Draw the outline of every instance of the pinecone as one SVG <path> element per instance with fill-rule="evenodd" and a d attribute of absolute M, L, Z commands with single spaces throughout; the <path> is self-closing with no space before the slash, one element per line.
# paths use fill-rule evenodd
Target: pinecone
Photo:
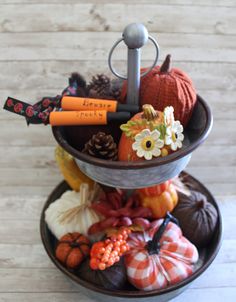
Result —
<path fill-rule="evenodd" d="M 113 137 L 102 132 L 98 132 L 98 133 L 93 135 L 91 139 L 86 143 L 84 148 L 81 152 L 88 154 L 97 158 L 115 161 L 116 159 L 117 161 L 117 153 L 118 151 L 117 146 L 113 139 Z"/>
<path fill-rule="evenodd" d="M 89 97 L 95 98 L 110 99 L 112 98 L 110 94 L 110 78 L 103 74 L 97 74 L 97 75 L 92 77 L 92 81 L 89 83 L 88 88 L 88 93 Z"/>
<path fill-rule="evenodd" d="M 123 80 L 119 79 L 113 79 L 111 82 L 110 87 L 110 91 L 109 95 L 116 100 L 119 101 L 120 99 L 121 92 L 123 84 Z"/>

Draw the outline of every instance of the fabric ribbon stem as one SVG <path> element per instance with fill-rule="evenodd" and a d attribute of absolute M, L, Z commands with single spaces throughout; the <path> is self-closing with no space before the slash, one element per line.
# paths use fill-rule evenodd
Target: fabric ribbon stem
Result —
<path fill-rule="evenodd" d="M 166 216 L 160 227 L 159 227 L 152 240 L 148 241 L 147 246 L 148 251 L 150 255 L 154 254 L 158 254 L 160 249 L 160 240 L 169 222 L 171 221 L 177 224 L 178 224 L 178 220 L 174 217 L 168 212 L 167 212 Z"/>

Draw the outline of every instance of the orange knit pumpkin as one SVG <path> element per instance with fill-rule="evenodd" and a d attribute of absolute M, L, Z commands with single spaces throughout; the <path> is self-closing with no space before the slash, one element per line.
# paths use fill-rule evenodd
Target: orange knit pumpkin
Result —
<path fill-rule="evenodd" d="M 197 99 L 196 92 L 192 82 L 188 75 L 181 70 L 176 68 L 170 68 L 171 55 L 167 55 L 165 60 L 161 66 L 157 66 L 153 68 L 151 72 L 147 75 L 141 78 L 140 93 L 140 107 L 144 104 L 151 104 L 157 110 L 163 111 L 166 106 L 173 106 L 175 113 L 175 119 L 180 121 L 183 126 L 185 127 L 191 117 L 193 110 L 195 104 Z M 121 102 L 125 102 L 127 87 L 126 81 L 122 89 L 121 98 Z"/>
<path fill-rule="evenodd" d="M 175 207 L 177 205 L 178 199 L 178 195 L 176 190 L 174 186 L 169 182 L 166 185 L 168 186 L 166 190 L 164 191 L 159 195 L 153 195 L 149 193 L 151 192 L 147 192 L 148 194 L 142 189 L 138 189 L 137 191 L 140 197 L 140 201 L 142 206 L 150 208 L 152 212 L 154 218 L 162 218 L 168 213 L 166 212 L 171 212 Z"/>
<path fill-rule="evenodd" d="M 63 264 L 68 268 L 74 269 L 74 268 L 78 267 L 80 263 L 84 260 L 84 258 L 88 256 L 90 252 L 90 242 L 88 238 L 77 232 L 73 233 L 69 233 L 63 236 L 58 243 L 56 250 L 56 258 Z"/>
<path fill-rule="evenodd" d="M 134 137 L 142 131 L 142 130 L 147 129 L 151 130 L 157 126 L 163 125 L 164 121 L 164 116 L 163 112 L 156 111 L 151 105 L 143 105 L 143 112 L 137 113 L 128 123 L 121 126 L 123 132 L 119 143 L 118 150 L 118 159 L 122 161 L 137 161 L 144 160 L 143 156 L 141 158 L 137 156 L 137 152 L 133 150 Z M 167 153 L 168 154 L 167 148 L 163 148 Z"/>

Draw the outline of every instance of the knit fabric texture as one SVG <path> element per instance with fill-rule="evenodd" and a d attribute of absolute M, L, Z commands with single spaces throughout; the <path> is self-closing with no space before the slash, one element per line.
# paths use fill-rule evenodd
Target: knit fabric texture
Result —
<path fill-rule="evenodd" d="M 140 96 L 139 100 L 140 106 L 147 104 L 151 104 L 156 110 L 163 111 L 166 106 L 173 106 L 175 119 L 180 121 L 183 126 L 186 127 L 191 117 L 197 98 L 196 91 L 191 80 L 188 75 L 181 70 L 176 68 L 172 68 L 169 72 L 160 73 L 160 67 L 156 66 L 145 76 L 141 78 L 140 89 Z M 127 88 L 127 84 L 125 81 L 121 94 L 121 103 L 126 101 Z"/>

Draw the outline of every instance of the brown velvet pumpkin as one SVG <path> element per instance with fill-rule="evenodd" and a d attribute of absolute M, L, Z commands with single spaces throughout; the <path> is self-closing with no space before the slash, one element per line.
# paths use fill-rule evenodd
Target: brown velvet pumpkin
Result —
<path fill-rule="evenodd" d="M 211 240 L 214 234 L 216 227 L 218 218 L 218 214 L 216 209 L 212 204 L 208 202 L 206 196 L 199 192 L 192 190 L 190 196 L 187 196 L 179 192 L 179 202 L 172 213 L 178 220 L 181 228 L 185 237 L 198 247 L 205 247 Z"/>
<path fill-rule="evenodd" d="M 121 260 L 110 267 L 105 269 L 106 270 L 95 270 L 91 269 L 89 259 L 83 262 L 76 271 L 76 274 L 82 279 L 89 282 L 104 288 L 112 290 L 117 290 L 124 289 L 126 285 L 127 279 L 126 270 L 123 259 L 122 257 Z"/>
<path fill-rule="evenodd" d="M 174 111 L 175 119 L 180 121 L 183 126 L 185 127 L 191 117 L 195 103 L 197 98 L 195 89 L 191 80 L 187 74 L 181 70 L 176 68 L 170 68 L 171 55 L 167 55 L 162 65 L 154 67 L 147 75 L 141 78 L 140 91 L 140 106 L 147 104 L 151 104 L 156 110 L 163 111 L 166 106 L 174 106 Z M 126 97 L 127 85 L 125 81 L 121 93 L 121 102 L 125 102 Z M 145 69 L 141 70 L 145 72 Z"/>
<path fill-rule="evenodd" d="M 90 251 L 90 242 L 88 238 L 77 232 L 73 233 L 69 233 L 63 236 L 59 241 L 56 250 L 56 258 L 64 265 L 68 268 L 74 269 L 74 268 L 78 267 L 83 260 L 84 260 L 84 258 L 88 256 Z"/>

